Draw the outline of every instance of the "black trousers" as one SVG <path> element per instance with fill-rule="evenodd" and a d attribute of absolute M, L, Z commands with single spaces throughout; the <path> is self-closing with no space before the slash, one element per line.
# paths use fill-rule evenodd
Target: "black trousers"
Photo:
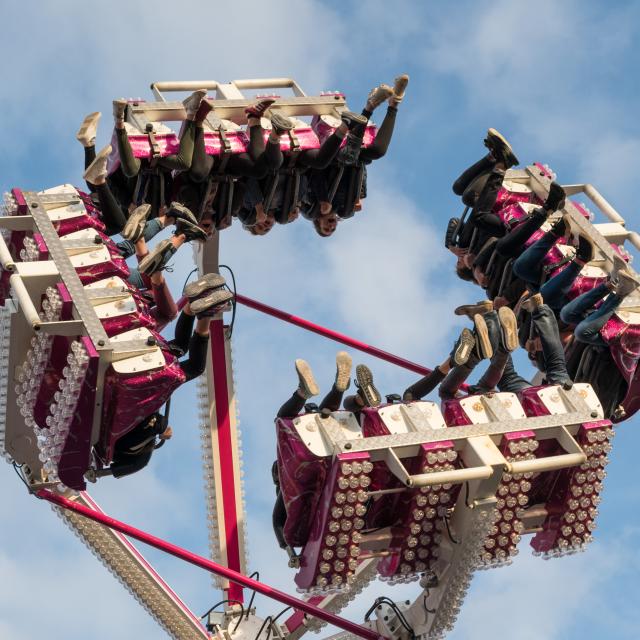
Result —
<path fill-rule="evenodd" d="M 195 317 L 182 312 L 176 321 L 175 337 L 172 344 L 188 354 L 187 359 L 179 361 L 179 365 L 186 377 L 187 382 L 203 374 L 205 370 L 209 340 L 209 336 L 203 336 L 193 332 L 193 328 Z"/>
<path fill-rule="evenodd" d="M 279 142 L 269 142 L 265 145 L 263 137 L 263 130 L 261 126 L 251 126 L 249 130 L 249 148 L 248 153 L 235 154 L 230 157 L 225 168 L 225 173 L 245 177 L 252 177 L 258 179 L 264 178 L 270 171 L 279 169 L 283 162 L 283 158 Z M 204 182 L 216 165 L 216 157 L 207 154 L 204 139 L 204 131 L 203 127 L 196 127 L 193 159 L 189 175 L 194 182 Z M 220 158 L 217 162 L 221 162 Z"/>

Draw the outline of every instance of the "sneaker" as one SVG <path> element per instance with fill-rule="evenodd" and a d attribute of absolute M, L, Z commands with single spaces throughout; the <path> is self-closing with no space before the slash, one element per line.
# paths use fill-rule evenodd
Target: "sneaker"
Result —
<path fill-rule="evenodd" d="M 506 169 L 519 164 L 519 160 L 514 154 L 511 146 L 505 138 L 495 129 L 489 127 L 484 143 L 486 147 L 490 149 L 496 161 L 504 164 Z"/>
<path fill-rule="evenodd" d="M 366 103 L 366 109 L 372 112 L 379 106 L 393 95 L 394 91 L 389 85 L 382 84 L 372 89 L 368 95 Z"/>
<path fill-rule="evenodd" d="M 177 224 L 178 220 L 183 220 L 188 222 L 194 225 L 198 225 L 198 221 L 194 214 L 185 206 L 178 202 L 173 201 L 171 204 L 166 214 L 167 217 L 175 218 L 175 224 Z"/>
<path fill-rule="evenodd" d="M 85 171 L 83 175 L 84 180 L 90 184 L 94 185 L 104 183 L 107 177 L 107 166 L 108 158 L 112 151 L 111 145 L 108 145 L 100 150 L 93 161 Z"/>
<path fill-rule="evenodd" d="M 149 254 L 142 259 L 138 266 L 139 272 L 149 276 L 156 272 L 163 270 L 173 255 L 177 250 L 168 238 L 160 242 L 153 248 Z"/>
<path fill-rule="evenodd" d="M 364 365 L 358 365 L 356 368 L 356 378 L 355 383 L 358 390 L 358 395 L 363 402 L 365 406 L 372 407 L 378 406 L 381 402 L 381 396 L 374 384 L 372 373 L 368 367 Z"/>
<path fill-rule="evenodd" d="M 334 385 L 339 392 L 343 392 L 349 389 L 352 364 L 351 356 L 346 351 L 341 351 L 336 354 L 336 375 Z"/>
<path fill-rule="evenodd" d="M 521 308 L 531 313 L 532 312 L 544 303 L 543 297 L 540 293 L 536 293 L 531 296 L 521 304 Z"/>
<path fill-rule="evenodd" d="M 187 220 L 183 219 L 176 220 L 174 236 L 184 235 L 186 243 L 195 240 L 203 242 L 208 239 L 207 233 L 200 227 L 196 224 L 194 224 Z"/>
<path fill-rule="evenodd" d="M 275 103 L 275 98 L 263 98 L 258 100 L 244 109 L 244 111 L 248 118 L 262 118 L 269 107 Z"/>
<path fill-rule="evenodd" d="M 113 100 L 113 114 L 115 122 L 122 122 L 124 121 L 128 103 L 124 98 Z"/>
<path fill-rule="evenodd" d="M 473 319 L 476 314 L 482 315 L 491 311 L 493 311 L 493 302 L 490 300 L 484 300 L 475 304 L 463 305 L 458 307 L 454 310 L 454 314 L 460 316 L 465 315 L 471 319 Z"/>
<path fill-rule="evenodd" d="M 488 328 L 484 319 L 480 314 L 476 313 L 473 317 L 475 328 L 475 335 L 476 351 L 479 357 L 489 359 L 493 356 L 493 351 L 490 339 Z"/>
<path fill-rule="evenodd" d="M 182 103 L 186 111 L 186 115 L 187 119 L 193 119 L 198 111 L 203 100 L 206 97 L 207 93 L 205 89 L 200 89 L 195 91 L 189 96 L 182 101 Z"/>
<path fill-rule="evenodd" d="M 76 135 L 77 140 L 84 146 L 87 147 L 94 145 L 97 132 L 97 126 L 101 116 L 101 112 L 93 112 L 85 117 Z"/>
<path fill-rule="evenodd" d="M 272 129 L 275 134 L 279 136 L 295 128 L 295 123 L 289 118 L 285 116 L 280 113 L 274 112 L 271 116 L 270 120 L 272 125 Z"/>
<path fill-rule="evenodd" d="M 183 292 L 186 297 L 191 300 L 197 298 L 207 291 L 222 288 L 226 283 L 225 278 L 217 273 L 209 273 L 204 275 L 197 280 L 186 285 Z"/>
<path fill-rule="evenodd" d="M 553 180 L 550 185 L 547 197 L 543 207 L 549 213 L 556 211 L 563 208 L 566 200 L 566 194 L 562 186 Z"/>
<path fill-rule="evenodd" d="M 456 367 L 466 363 L 470 356 L 476 343 L 475 339 L 472 332 L 468 328 L 464 328 L 460 334 L 454 345 L 451 355 L 452 362 Z"/>
<path fill-rule="evenodd" d="M 445 248 L 453 247 L 453 240 L 457 230 L 460 224 L 460 219 L 455 217 L 449 220 L 445 234 Z"/>
<path fill-rule="evenodd" d="M 576 252 L 576 258 L 581 261 L 585 263 L 585 264 L 593 260 L 595 253 L 595 247 L 591 240 L 586 236 L 581 234 L 578 238 L 578 246 Z"/>
<path fill-rule="evenodd" d="M 151 204 L 142 204 L 133 210 L 121 232 L 121 236 L 125 239 L 135 243 L 143 236 L 146 221 L 151 210 Z"/>
<path fill-rule="evenodd" d="M 308 363 L 304 360 L 300 359 L 296 359 L 295 366 L 299 381 L 299 390 L 306 400 L 319 394 L 319 388 L 315 380 L 311 369 Z"/>
<path fill-rule="evenodd" d="M 195 114 L 194 118 L 194 122 L 200 124 L 205 120 L 207 116 L 213 109 L 211 102 L 205 98 L 201 102 Z"/>
<path fill-rule="evenodd" d="M 615 294 L 620 297 L 624 297 L 629 295 L 635 291 L 640 285 L 640 278 L 627 269 L 620 269 L 617 274 L 617 283 L 615 289 Z"/>
<path fill-rule="evenodd" d="M 212 317 L 221 311 L 221 308 L 231 301 L 234 296 L 230 291 L 222 289 L 217 289 L 211 291 L 206 295 L 197 299 L 190 303 L 191 310 L 196 316 L 199 319 L 206 317 Z"/>
<path fill-rule="evenodd" d="M 348 128 L 350 132 L 359 127 L 364 127 L 368 124 L 368 119 L 363 115 L 348 111 L 343 111 L 340 115 L 342 121 Z"/>
<path fill-rule="evenodd" d="M 409 80 L 409 75 L 403 74 L 395 78 L 394 83 L 392 96 L 390 98 L 390 102 L 397 104 L 401 102 L 404 96 Z"/>
<path fill-rule="evenodd" d="M 502 306 L 498 311 L 498 316 L 502 332 L 502 345 L 507 351 L 512 352 L 516 350 L 519 346 L 518 335 L 518 327 L 516 317 L 512 309 L 506 306 Z"/>

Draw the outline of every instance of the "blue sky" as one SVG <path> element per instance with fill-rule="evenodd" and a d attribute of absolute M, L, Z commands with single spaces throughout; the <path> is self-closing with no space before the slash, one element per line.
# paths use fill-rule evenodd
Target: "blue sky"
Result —
<path fill-rule="evenodd" d="M 98 109 L 104 113 L 97 143 L 106 145 L 111 133 L 111 99 L 122 96 L 150 97 L 151 81 L 292 76 L 309 92 L 343 89 L 353 109 L 359 109 L 371 87 L 406 71 L 411 81 L 387 158 L 371 167 L 366 210 L 323 241 L 303 222 L 256 239 L 236 227 L 222 234 L 222 261 L 234 268 L 241 292 L 427 365 L 441 360 L 460 324 L 451 312 L 455 305 L 479 299 L 479 291 L 453 277 L 453 260 L 442 248 L 443 225 L 462 208 L 449 187 L 459 171 L 483 154 L 482 137 L 490 125 L 509 136 L 523 164 L 537 160 L 551 164 L 563 183 L 592 182 L 634 227 L 639 224 L 634 190 L 640 167 L 637 70 L 640 59 L 640 4 L 570 0 L 459 2 L 355 2 L 209 2 L 189 0 L 176 4 L 117 0 L 107 3 L 41 0 L 37 3 L 5 3 L 1 11 L 4 28 L 0 54 L 4 63 L 0 105 L 4 125 L 0 158 L 1 187 L 45 188 L 66 182 L 81 184 L 82 149 L 73 137 L 84 114 Z M 640 527 L 640 499 L 633 485 L 634 452 L 640 444 L 636 418 L 618 428 L 594 545 L 586 554 L 548 563 L 528 555 L 526 544 L 513 567 L 477 575 L 452 638 L 488 638 L 505 629 L 513 639 L 636 638 L 640 617 L 638 586 Z M 60 523 L 47 506 L 27 496 L 10 467 L 1 464 L 0 545 L 0 638 L 27 640 L 39 638 L 45 625 L 53 638 L 84 639 L 89 625 L 94 640 L 112 638 L 115 615 L 121 639 L 164 638 L 164 633 Z M 237 390 L 244 439 L 251 570 L 259 569 L 263 579 L 293 592 L 292 575 L 269 530 L 273 496 L 269 473 L 274 454 L 273 414 L 295 387 L 294 358 L 308 358 L 324 391 L 333 377 L 335 344 L 239 307 L 234 338 Z M 136 478 L 100 483 L 92 493 L 107 512 L 200 553 L 208 553 L 194 384 L 176 392 L 174 438 Z M 220 598 L 204 572 L 143 549 L 169 583 L 199 614 Z M 353 353 L 354 359 L 371 365 L 383 392 L 401 391 L 413 378 L 413 374 Z M 377 582 L 349 612 L 357 620 L 375 597 L 391 590 Z M 187 248 L 176 261 L 171 283 L 177 292 L 191 264 Z M 418 594 L 416 585 L 389 593 L 400 600 Z M 258 598 L 262 615 L 279 610 Z"/>

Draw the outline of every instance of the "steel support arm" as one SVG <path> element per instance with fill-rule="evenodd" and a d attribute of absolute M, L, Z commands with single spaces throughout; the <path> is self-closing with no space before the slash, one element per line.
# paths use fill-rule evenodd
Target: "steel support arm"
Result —
<path fill-rule="evenodd" d="M 381 640 L 385 637 L 375 631 L 345 619 L 244 575 L 188 551 L 175 545 L 106 515 L 88 508 L 64 497 L 43 489 L 35 495 L 58 506 L 76 513 L 172 555 L 213 573 L 220 575 L 242 586 L 292 607 L 367 640 Z"/>
<path fill-rule="evenodd" d="M 320 335 L 401 367 L 424 376 L 431 373 L 431 369 L 375 347 L 297 316 L 280 310 L 240 294 L 236 294 L 236 301 L 248 307 Z M 469 385 L 463 384 L 460 389 L 467 391 Z"/>

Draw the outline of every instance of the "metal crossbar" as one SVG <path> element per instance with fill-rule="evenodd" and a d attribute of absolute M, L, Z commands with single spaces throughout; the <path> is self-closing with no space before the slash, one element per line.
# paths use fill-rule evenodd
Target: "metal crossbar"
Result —
<path fill-rule="evenodd" d="M 311 616 L 319 618 L 342 629 L 367 640 L 380 640 L 385 637 L 374 631 L 323 610 L 311 604 L 230 569 L 134 527 L 42 488 L 37 492 L 37 496 L 58 506 L 71 511 L 158 549 L 213 573 L 223 576 L 229 580 L 289 606 L 302 611 Z"/>

